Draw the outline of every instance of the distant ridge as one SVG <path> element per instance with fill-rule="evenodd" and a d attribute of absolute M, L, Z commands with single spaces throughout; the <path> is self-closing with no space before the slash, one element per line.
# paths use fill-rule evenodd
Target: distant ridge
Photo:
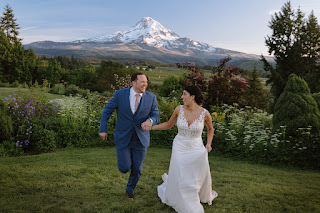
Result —
<path fill-rule="evenodd" d="M 104 59 L 116 58 L 143 59 L 155 61 L 163 63 L 175 63 L 183 61 L 193 61 L 200 65 L 211 64 L 215 63 L 222 58 L 229 56 L 234 60 L 247 59 L 256 61 L 260 59 L 260 56 L 216 47 L 202 42 L 192 40 L 191 38 L 183 37 L 166 28 L 157 21 L 149 17 L 145 17 L 129 29 L 122 32 L 116 32 L 112 34 L 94 37 L 86 39 L 67 42 L 41 41 L 28 44 L 23 46 L 33 48 L 37 54 L 50 55 L 74 55 L 77 57 L 90 57 Z"/>

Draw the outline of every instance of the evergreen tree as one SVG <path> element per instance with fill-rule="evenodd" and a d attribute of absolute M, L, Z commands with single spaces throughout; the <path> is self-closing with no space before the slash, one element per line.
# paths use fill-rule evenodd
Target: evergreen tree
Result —
<path fill-rule="evenodd" d="M 319 39 L 320 35 L 319 26 L 313 13 L 309 16 L 309 20 L 304 20 L 304 15 L 299 8 L 296 12 L 292 9 L 290 2 L 287 2 L 282 8 L 280 12 L 275 14 L 272 18 L 269 26 L 272 31 L 272 35 L 266 37 L 266 44 L 269 50 L 269 54 L 273 54 L 277 65 L 273 68 L 268 61 L 262 56 L 265 71 L 270 71 L 269 80 L 266 82 L 271 84 L 271 91 L 276 102 L 286 85 L 289 75 L 293 73 L 307 80 L 310 83 L 313 93 L 314 83 L 308 80 L 307 75 L 310 73 L 317 73 L 317 60 L 319 53 Z"/>
<path fill-rule="evenodd" d="M 13 11 L 11 7 L 7 4 L 4 9 L 5 9 L 5 12 L 3 13 L 3 17 L 0 18 L 0 27 L 4 32 L 11 43 L 16 43 L 21 41 L 22 40 L 17 38 L 17 37 L 19 34 L 18 30 L 20 29 L 19 25 L 15 22 L 17 21 L 14 17 Z"/>
<path fill-rule="evenodd" d="M 17 50 L 16 45 L 11 44 L 9 40 L 6 36 L 4 32 L 0 29 L 0 63 L 1 81 L 11 83 L 18 79 L 19 81 L 20 75 L 18 71 L 15 67 L 16 55 L 17 55 L 16 50 Z"/>
<path fill-rule="evenodd" d="M 315 134 L 320 132 L 320 113 L 316 102 L 314 98 L 310 95 L 310 90 L 306 82 L 301 78 L 294 74 L 290 74 L 288 82 L 283 92 L 280 96 L 275 105 L 275 112 L 273 118 L 273 130 L 277 130 L 281 126 L 287 126 L 286 131 L 286 135 L 295 136 L 298 128 L 307 128 L 308 126 L 312 126 L 312 130 Z"/>
<path fill-rule="evenodd" d="M 51 84 L 55 84 L 59 83 L 62 73 L 63 75 L 64 69 L 61 68 L 61 64 L 55 59 L 52 61 L 50 61 L 46 72 L 46 78 Z"/>
<path fill-rule="evenodd" d="M 263 86 L 260 78 L 259 77 L 258 72 L 256 68 L 256 66 L 254 66 L 254 69 L 249 79 L 248 80 L 249 86 L 250 86 L 248 91 L 246 95 L 247 103 L 247 105 L 258 108 L 266 108 L 267 103 L 266 102 L 266 92 L 263 88 Z"/>
<path fill-rule="evenodd" d="M 320 90 L 320 66 L 319 62 L 320 58 L 320 27 L 318 24 L 317 18 L 314 15 L 313 11 L 312 11 L 308 18 L 306 25 L 305 41 L 303 45 L 306 50 L 305 58 L 306 74 L 304 78 L 308 83 L 309 87 L 312 92 L 319 92 Z"/>

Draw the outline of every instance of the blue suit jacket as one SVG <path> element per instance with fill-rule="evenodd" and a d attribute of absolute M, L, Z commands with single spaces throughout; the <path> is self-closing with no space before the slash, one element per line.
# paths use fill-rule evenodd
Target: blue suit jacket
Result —
<path fill-rule="evenodd" d="M 122 148 L 128 145 L 132 137 L 133 131 L 136 131 L 141 143 L 144 147 L 148 147 L 150 144 L 150 131 L 145 131 L 141 128 L 141 124 L 149 118 L 153 120 L 154 125 L 158 123 L 160 118 L 159 115 L 159 110 L 158 110 L 156 97 L 154 94 L 147 91 L 144 92 L 136 112 L 133 114 L 130 107 L 130 103 L 129 99 L 130 93 L 130 88 L 124 88 L 126 89 L 117 90 L 114 95 L 104 108 L 101 115 L 99 132 L 107 132 L 107 124 L 110 117 L 115 109 L 117 110 L 117 121 L 114 134 L 114 142 L 117 148 Z"/>

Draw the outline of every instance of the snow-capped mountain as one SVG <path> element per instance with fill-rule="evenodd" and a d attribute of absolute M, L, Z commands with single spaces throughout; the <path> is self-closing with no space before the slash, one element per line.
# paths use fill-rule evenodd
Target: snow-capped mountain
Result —
<path fill-rule="evenodd" d="M 240 59 L 257 60 L 260 56 L 252 54 L 248 54 L 236 51 L 219 48 L 202 42 L 192 40 L 191 38 L 181 37 L 172 31 L 164 27 L 160 23 L 149 17 L 145 17 L 134 26 L 127 30 L 122 32 L 116 32 L 109 35 L 99 36 L 87 39 L 68 42 L 61 42 L 45 41 L 35 42 L 23 46 L 28 47 L 32 47 L 37 54 L 46 55 L 64 55 L 80 57 L 98 58 L 102 59 L 151 60 L 164 63 L 177 63 L 183 61 L 193 61 L 199 64 L 213 64 L 225 57 L 230 57 L 234 60 Z"/>
<path fill-rule="evenodd" d="M 180 48 L 190 48 L 196 50 L 207 52 L 215 52 L 215 48 L 212 46 L 205 43 L 195 41 L 189 38 L 181 37 L 175 33 L 170 30 L 166 28 L 158 22 L 150 17 L 145 17 L 140 21 L 133 27 L 126 31 L 122 32 L 113 33 L 115 34 L 99 36 L 87 39 L 74 41 L 74 43 L 95 42 L 105 43 L 106 42 L 118 42 L 129 43 L 146 44 L 150 46 L 160 48 L 164 48 L 170 50 L 176 50 Z"/>

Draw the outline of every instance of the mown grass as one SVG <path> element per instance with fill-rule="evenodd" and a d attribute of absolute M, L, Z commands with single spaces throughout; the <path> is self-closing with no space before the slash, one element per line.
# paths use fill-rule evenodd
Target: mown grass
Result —
<path fill-rule="evenodd" d="M 11 95 L 11 96 L 16 94 L 21 96 L 22 95 L 31 94 L 31 90 L 28 88 L 10 88 L 0 87 L 0 98 L 3 99 L 8 96 Z M 42 96 L 46 97 L 49 100 L 60 98 L 62 97 L 61 95 L 53 94 L 45 92 L 41 89 L 35 89 L 36 94 Z"/>
<path fill-rule="evenodd" d="M 162 84 L 163 80 L 169 77 L 170 76 L 180 77 L 181 76 L 185 73 L 189 73 L 191 71 L 187 69 L 185 69 L 174 67 L 157 67 L 151 71 L 143 71 L 143 73 L 147 75 L 150 81 L 154 84 Z M 212 72 L 208 70 L 205 70 L 204 72 L 205 74 L 205 78 L 207 78 L 207 80 L 212 73 Z"/>
<path fill-rule="evenodd" d="M 135 192 L 135 201 L 130 201 L 123 195 L 129 174 L 122 174 L 117 170 L 116 159 L 116 151 L 114 147 L 105 148 L 65 149 L 53 153 L 30 156 L 0 158 L 0 212 L 146 212 L 175 212 L 171 208 L 163 204 L 157 196 L 157 185 L 162 184 L 161 175 L 168 170 L 171 153 L 171 149 L 149 147 L 144 166 L 144 170 Z M 210 153 L 209 158 L 214 189 L 219 193 L 219 197 L 215 199 L 212 206 L 203 204 L 206 213 L 211 212 L 320 212 L 320 173 L 316 171 L 307 171 L 290 168 L 276 168 L 268 166 L 233 160 Z"/>

